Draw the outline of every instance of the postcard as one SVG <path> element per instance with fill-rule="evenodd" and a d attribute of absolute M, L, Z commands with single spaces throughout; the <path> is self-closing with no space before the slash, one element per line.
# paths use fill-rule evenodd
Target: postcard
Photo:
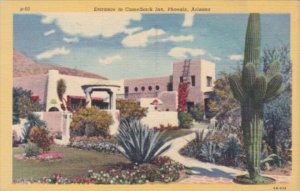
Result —
<path fill-rule="evenodd" d="M 189 1 L 70 1 L 0 1 L 0 32 L 1 112 L 1 150 L 0 190 L 154 190 L 265 190 L 296 191 L 300 190 L 299 142 L 299 101 L 299 35 L 299 1 L 211 1 L 207 2 Z"/>

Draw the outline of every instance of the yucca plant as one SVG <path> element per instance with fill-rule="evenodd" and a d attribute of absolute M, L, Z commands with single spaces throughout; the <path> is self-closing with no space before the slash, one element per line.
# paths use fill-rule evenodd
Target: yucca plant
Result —
<path fill-rule="evenodd" d="M 123 120 L 120 124 L 116 137 L 117 144 L 117 148 L 120 152 L 124 156 L 133 163 L 141 164 L 144 163 L 150 163 L 163 153 L 168 150 L 171 146 L 170 144 L 166 145 L 166 143 L 172 138 L 168 137 L 164 138 L 163 136 L 164 132 L 156 131 L 154 129 L 150 129 L 147 125 L 142 124 L 140 120 Z"/>

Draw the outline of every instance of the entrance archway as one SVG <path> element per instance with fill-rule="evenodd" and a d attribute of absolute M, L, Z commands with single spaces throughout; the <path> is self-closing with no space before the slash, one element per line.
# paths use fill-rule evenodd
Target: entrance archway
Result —
<path fill-rule="evenodd" d="M 119 91 L 120 86 L 118 85 L 111 84 L 107 83 L 108 84 L 103 83 L 101 84 L 95 84 L 83 85 L 82 88 L 86 96 L 86 107 L 91 107 L 92 105 L 92 101 L 91 97 L 92 93 L 96 91 L 100 92 L 104 92 L 108 93 L 109 97 L 108 109 L 112 110 L 116 110 L 116 96 L 118 89 Z"/>

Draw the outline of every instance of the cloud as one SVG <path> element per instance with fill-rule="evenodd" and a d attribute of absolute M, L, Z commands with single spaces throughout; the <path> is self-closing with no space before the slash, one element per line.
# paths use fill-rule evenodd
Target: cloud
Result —
<path fill-rule="evenodd" d="M 159 29 L 151 28 L 151 29 L 133 34 L 126 36 L 122 41 L 123 46 L 128 47 L 146 47 L 148 44 L 151 37 L 159 36 L 165 34 L 165 31 L 161 29 Z"/>
<path fill-rule="evenodd" d="M 36 56 L 37 59 L 40 60 L 45 59 L 49 59 L 55 56 L 64 55 L 66 55 L 70 53 L 70 50 L 65 48 L 66 47 L 59 47 L 61 48 L 57 47 L 59 48 L 55 48 L 41 53 Z"/>
<path fill-rule="evenodd" d="M 230 54 L 229 59 L 235 61 L 239 61 L 243 59 L 243 56 L 241 55 L 231 55 Z"/>
<path fill-rule="evenodd" d="M 222 58 L 212 55 L 214 54 L 209 53 L 208 56 L 212 59 L 216 61 L 220 61 L 221 59 Z"/>
<path fill-rule="evenodd" d="M 79 39 L 77 37 L 71 38 L 64 37 L 63 40 L 64 42 L 69 43 L 75 43 L 79 42 Z"/>
<path fill-rule="evenodd" d="M 43 19 L 42 17 L 41 23 L 46 24 L 55 24 L 65 33 L 69 35 L 76 35 L 84 37 L 94 37 L 100 35 L 104 37 L 111 37 L 119 33 L 125 32 L 129 30 L 128 26 L 131 21 L 137 21 L 141 20 L 142 16 L 140 13 L 126 13 L 122 14 L 108 13 L 103 13 L 99 14 L 95 13 L 50 13 L 48 14 L 44 14 Z M 135 28 L 130 30 L 136 30 Z"/>
<path fill-rule="evenodd" d="M 184 20 L 182 26 L 185 27 L 191 27 L 193 25 L 194 15 L 193 13 L 185 13 L 184 16 Z"/>
<path fill-rule="evenodd" d="M 120 55 L 116 54 L 117 55 L 113 55 L 102 58 L 99 58 L 98 62 L 101 64 L 103 64 L 108 65 L 113 63 L 114 62 L 122 60 L 122 57 Z"/>
<path fill-rule="evenodd" d="M 164 39 L 159 40 L 162 42 L 169 42 L 167 41 L 175 42 L 179 42 L 190 41 L 190 42 L 194 40 L 194 36 L 192 35 L 182 35 L 176 36 L 172 35 Z"/>
<path fill-rule="evenodd" d="M 185 58 L 189 56 L 196 56 L 203 55 L 207 52 L 204 50 L 200 49 L 196 49 L 180 47 L 175 47 L 171 49 L 168 53 L 169 56 L 176 58 Z"/>
<path fill-rule="evenodd" d="M 132 34 L 140 31 L 144 28 L 140 27 L 136 27 L 134 28 L 129 28 L 124 30 L 124 32 L 128 34 Z"/>
<path fill-rule="evenodd" d="M 44 32 L 44 36 L 49 36 L 55 33 L 55 30 L 54 29 Z"/>

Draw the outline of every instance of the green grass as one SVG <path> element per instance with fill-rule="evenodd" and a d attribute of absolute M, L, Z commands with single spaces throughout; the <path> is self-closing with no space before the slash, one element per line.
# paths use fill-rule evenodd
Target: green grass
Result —
<path fill-rule="evenodd" d="M 82 175 L 86 175 L 88 170 L 92 170 L 96 171 L 106 169 L 110 166 L 122 163 L 129 163 L 126 158 L 119 154 L 112 154 L 104 153 L 93 151 L 86 151 L 73 148 L 58 146 L 54 144 L 51 148 L 52 151 L 58 151 L 64 153 L 64 158 L 57 160 L 47 161 L 19 160 L 13 157 L 13 179 L 21 178 L 42 177 L 46 176 L 50 176 L 55 173 L 59 173 L 66 177 L 70 178 Z M 24 151 L 23 148 L 17 147 L 19 148 L 13 148 L 13 155 L 25 152 Z"/>
<path fill-rule="evenodd" d="M 88 170 L 100 171 L 108 168 L 117 164 L 126 163 L 130 163 L 126 158 L 119 154 L 113 154 L 105 153 L 94 151 L 87 151 L 68 147 L 53 145 L 51 147 L 51 151 L 58 151 L 64 153 L 64 158 L 57 160 L 41 161 L 29 160 L 25 161 L 23 160 L 19 160 L 13 157 L 13 179 L 25 178 L 24 179 L 45 177 L 45 176 L 49 177 L 55 173 L 60 173 L 63 177 L 73 178 L 79 176 L 86 175 Z M 164 137 L 169 137 L 169 135 L 173 139 L 192 133 L 193 131 L 186 129 L 181 129 L 177 130 L 167 131 L 164 135 Z M 17 154 L 24 153 L 24 149 L 21 147 L 13 148 L 13 155 Z"/>
<path fill-rule="evenodd" d="M 183 136 L 187 135 L 191 133 L 193 133 L 193 131 L 189 129 L 180 129 L 176 130 L 170 130 L 166 131 L 164 135 L 162 136 L 165 137 L 171 137 L 173 139 Z"/>

